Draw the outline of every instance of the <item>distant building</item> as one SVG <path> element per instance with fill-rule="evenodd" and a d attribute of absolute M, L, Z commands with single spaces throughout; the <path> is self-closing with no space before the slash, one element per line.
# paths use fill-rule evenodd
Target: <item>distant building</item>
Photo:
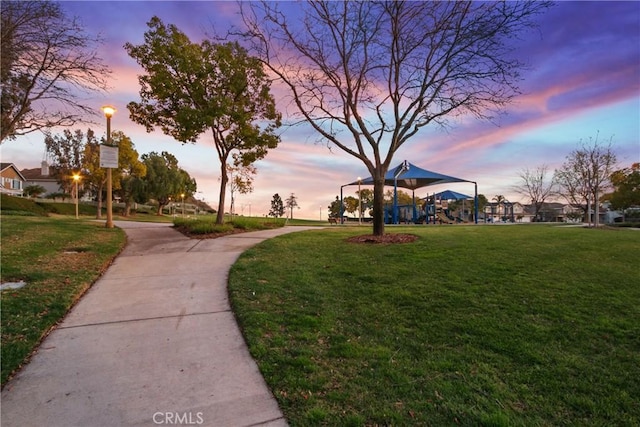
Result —
<path fill-rule="evenodd" d="M 50 167 L 46 161 L 42 161 L 40 168 L 24 169 L 21 172 L 26 180 L 25 186 L 35 185 L 39 185 L 45 188 L 45 193 L 41 195 L 44 197 L 53 193 L 59 193 L 64 192 L 57 179 L 50 174 Z"/>
<path fill-rule="evenodd" d="M 499 203 L 494 202 L 487 203 L 484 208 L 484 214 L 485 222 L 516 222 L 516 209 L 518 212 L 522 211 L 522 206 L 519 202 L 513 203 L 508 201 L 504 201 Z"/>
<path fill-rule="evenodd" d="M 583 212 L 583 208 L 566 204 L 554 202 L 543 203 L 539 212 L 539 217 L 542 222 L 576 222 L 576 220 L 571 218 L 576 214 Z M 582 221 L 581 215 L 577 215 L 578 222 Z"/>
<path fill-rule="evenodd" d="M 0 183 L 0 192 L 6 194 L 22 197 L 26 179 L 13 163 L 0 163 L 1 172 L 0 174 L 1 178 Z"/>

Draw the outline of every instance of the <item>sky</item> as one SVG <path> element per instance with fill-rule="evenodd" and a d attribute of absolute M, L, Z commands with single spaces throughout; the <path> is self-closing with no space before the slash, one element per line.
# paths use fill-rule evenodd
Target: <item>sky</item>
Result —
<path fill-rule="evenodd" d="M 406 160 L 422 168 L 479 183 L 478 191 L 490 200 L 499 194 L 511 201 L 529 202 L 512 188 L 521 182 L 519 173 L 545 165 L 551 171 L 560 167 L 568 154 L 580 144 L 596 138 L 603 143 L 611 142 L 621 168 L 640 161 L 640 2 L 559 2 L 538 19 L 539 28 L 523 35 L 516 54 L 528 64 L 520 82 L 521 94 L 492 122 L 473 120 L 452 121 L 447 128 L 427 127 L 395 153 L 392 167 Z M 118 109 L 112 120 L 112 130 L 122 131 L 131 138 L 140 154 L 167 151 L 176 156 L 180 166 L 197 180 L 198 190 L 195 196 L 216 208 L 219 194 L 219 163 L 214 146 L 206 134 L 195 144 L 181 144 L 157 130 L 151 133 L 129 120 L 126 104 L 140 100 L 137 76 L 144 72 L 123 48 L 124 43 L 141 44 L 150 18 L 156 15 L 166 24 L 174 24 L 194 41 L 200 41 L 212 33 L 224 34 L 231 25 L 241 25 L 236 2 L 126 1 L 66 1 L 61 4 L 67 14 L 78 17 L 88 31 L 100 33 L 105 42 L 97 53 L 113 71 L 108 93 L 94 96 L 86 101 L 98 111 L 106 103 Z M 280 146 L 254 165 L 258 168 L 253 193 L 236 196 L 236 213 L 263 217 L 268 213 L 273 195 L 277 193 L 284 199 L 294 193 L 300 207 L 293 212 L 294 218 L 326 219 L 328 206 L 340 192 L 340 186 L 370 175 L 361 162 L 338 149 L 317 143 L 317 136 L 306 124 L 282 129 Z M 1 161 L 14 163 L 20 169 L 39 167 L 45 155 L 44 136 L 36 133 L 0 145 Z M 420 197 L 447 189 L 473 195 L 473 183 L 460 183 L 426 187 L 415 192 Z M 99 135 L 106 133 L 106 123 L 90 126 Z M 344 196 L 355 195 L 358 186 L 344 187 Z"/>

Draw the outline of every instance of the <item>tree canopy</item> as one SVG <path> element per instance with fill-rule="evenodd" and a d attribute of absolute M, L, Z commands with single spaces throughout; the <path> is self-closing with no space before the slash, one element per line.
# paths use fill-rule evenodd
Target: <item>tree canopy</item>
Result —
<path fill-rule="evenodd" d="M 284 205 L 282 200 L 278 193 L 275 193 L 271 201 L 271 207 L 269 212 L 269 216 L 273 216 L 273 217 L 277 218 L 281 217 L 284 213 Z"/>
<path fill-rule="evenodd" d="M 633 206 L 640 206 L 640 163 L 635 163 L 629 168 L 623 168 L 612 173 L 611 180 L 614 190 L 609 196 L 612 208 L 615 209 L 625 210 Z"/>
<path fill-rule="evenodd" d="M 180 200 L 183 194 L 185 198 L 191 197 L 196 192 L 197 186 L 195 180 L 190 177 L 189 174 L 178 166 L 178 161 L 175 156 L 164 151 L 160 154 L 154 152 L 143 154 L 141 158 L 146 168 L 146 174 L 143 178 L 144 184 L 144 192 L 147 197 L 155 200 L 158 204 L 158 209 L 157 214 L 160 215 L 163 208 L 173 201 Z"/>
<path fill-rule="evenodd" d="M 236 164 L 246 166 L 262 158 L 279 143 L 279 137 L 275 132 L 280 125 L 281 116 L 276 109 L 275 102 L 270 92 L 270 81 L 260 61 L 252 57 L 237 43 L 191 42 L 187 36 L 174 25 L 167 26 L 156 16 L 149 21 L 144 44 L 136 46 L 128 43 L 124 47 L 146 72 L 139 77 L 141 101 L 128 103 L 131 119 L 145 126 L 149 133 L 157 126 L 166 134 L 183 143 L 195 143 L 205 131 L 209 130 L 218 155 L 221 181 L 217 223 L 223 223 L 226 188 L 229 179 L 227 169 L 231 155 Z"/>
<path fill-rule="evenodd" d="M 52 175 L 58 182 L 65 192 L 70 193 L 72 185 L 71 176 L 75 173 L 79 173 L 83 171 L 84 167 L 84 153 L 86 142 L 96 142 L 94 132 L 90 129 L 87 130 L 86 134 L 79 129 L 72 131 L 66 128 L 61 135 L 46 134 L 44 142 L 52 167 Z"/>
<path fill-rule="evenodd" d="M 450 116 L 467 114 L 486 119 L 519 94 L 517 84 L 522 63 L 510 55 L 514 49 L 514 39 L 525 29 L 532 25 L 534 17 L 550 5 L 546 2 L 433 2 L 385 1 L 347 2 L 319 1 L 296 3 L 300 10 L 288 2 L 288 14 L 281 13 L 277 2 L 263 1 L 242 3 L 242 14 L 246 28 L 243 33 L 251 47 L 251 52 L 259 57 L 286 87 L 301 118 L 313 127 L 321 139 L 364 162 L 374 181 L 373 231 L 376 236 L 384 233 L 383 198 L 384 178 L 396 151 L 426 126 L 444 124 Z"/>

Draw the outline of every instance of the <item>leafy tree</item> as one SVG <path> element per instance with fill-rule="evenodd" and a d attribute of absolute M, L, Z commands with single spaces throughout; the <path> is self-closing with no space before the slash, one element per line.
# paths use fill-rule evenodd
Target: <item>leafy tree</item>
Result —
<path fill-rule="evenodd" d="M 343 198 L 343 201 L 346 212 L 353 214 L 358 210 L 359 204 L 359 199 L 356 198 L 352 196 L 348 196 Z"/>
<path fill-rule="evenodd" d="M 484 212 L 485 207 L 489 204 L 489 200 L 487 198 L 484 194 L 478 194 L 477 198 L 478 200 L 478 211 L 480 212 Z M 475 206 L 472 206 L 472 212 L 475 208 Z"/>
<path fill-rule="evenodd" d="M 548 178 L 548 169 L 547 165 L 542 165 L 533 170 L 526 168 L 519 173 L 520 183 L 513 188 L 516 192 L 528 198 L 534 207 L 534 216 L 537 220 L 541 220 L 539 213 L 546 200 L 555 193 L 555 176 Z"/>
<path fill-rule="evenodd" d="M 284 213 L 284 205 L 282 200 L 280 196 L 276 193 L 273 197 L 271 203 L 271 208 L 268 215 L 277 218 L 281 217 Z"/>
<path fill-rule="evenodd" d="M 111 133 L 112 144 L 118 146 L 118 167 L 112 170 L 112 182 L 114 191 L 120 195 L 121 199 L 125 201 L 125 217 L 129 214 L 132 197 L 131 193 L 132 179 L 144 175 L 145 167 L 140 160 L 137 152 L 131 139 L 121 131 L 116 131 Z M 104 195 L 103 191 L 106 184 L 106 168 L 100 167 L 100 145 L 107 142 L 104 136 L 99 142 L 90 128 L 85 135 L 80 131 L 76 131 L 74 141 L 77 145 L 77 149 L 82 152 L 81 160 L 82 178 L 84 187 L 89 189 L 96 194 L 97 202 L 96 218 L 101 219 L 102 204 Z"/>
<path fill-rule="evenodd" d="M 618 170 L 611 174 L 611 182 L 614 188 L 614 192 L 610 194 L 609 199 L 612 208 L 623 212 L 627 209 L 633 206 L 640 206 L 640 163 L 634 163 L 631 167 Z"/>
<path fill-rule="evenodd" d="M 595 226 L 599 226 L 599 198 L 610 184 L 610 179 L 617 160 L 612 148 L 611 138 L 608 144 L 604 145 L 598 141 L 598 135 L 595 139 L 591 138 L 588 143 L 581 140 L 580 146 L 569 154 L 561 168 L 555 171 L 555 178 L 560 188 L 559 193 L 572 204 L 579 205 L 586 204 L 586 210 L 589 214 L 593 203 L 595 206 Z M 591 215 L 588 214 L 587 222 L 591 225 Z"/>
<path fill-rule="evenodd" d="M 66 193 L 71 193 L 72 189 L 72 183 L 71 176 L 75 173 L 81 172 L 83 168 L 83 159 L 84 149 L 86 141 L 92 141 L 96 138 L 90 128 L 85 135 L 80 129 L 73 131 L 65 129 L 62 135 L 56 135 L 46 134 L 45 139 L 45 146 L 51 162 L 51 167 L 52 175 L 61 187 Z"/>
<path fill-rule="evenodd" d="M 140 194 L 143 179 L 146 174 L 146 165 L 141 161 L 137 152 L 131 139 L 121 132 L 116 132 L 111 134 L 112 142 L 118 146 L 118 168 L 113 179 L 114 187 L 125 205 L 123 216 L 130 216 L 131 205 Z"/>
<path fill-rule="evenodd" d="M 340 216 L 341 212 L 344 212 L 344 205 L 342 211 L 340 204 L 340 200 L 338 196 L 336 196 L 336 199 L 328 206 L 329 218 L 340 218 Z"/>
<path fill-rule="evenodd" d="M 510 56 L 514 48 L 514 40 L 521 31 L 531 26 L 534 17 L 550 5 L 546 2 L 354 2 L 314 1 L 300 3 L 300 9 L 287 14 L 280 13 L 277 2 L 263 1 L 241 3 L 241 10 L 246 29 L 244 33 L 253 51 L 285 85 L 301 118 L 309 123 L 319 135 L 319 140 L 327 141 L 363 162 L 372 176 L 374 183 L 373 234 L 384 234 L 384 178 L 395 153 L 425 126 L 445 124 L 448 117 L 470 114 L 486 120 L 518 94 L 517 81 L 523 64 Z"/>
<path fill-rule="evenodd" d="M 37 197 L 46 192 L 46 190 L 43 186 L 39 185 L 29 185 L 24 188 L 24 193 L 29 197 Z"/>
<path fill-rule="evenodd" d="M 285 207 L 290 210 L 290 219 L 293 219 L 293 208 L 297 206 L 299 210 L 299 204 L 298 206 L 297 198 L 294 193 L 291 193 L 289 197 L 285 200 Z"/>
<path fill-rule="evenodd" d="M 77 20 L 66 16 L 58 2 L 46 1 L 2 1 L 0 5 L 1 13 L 1 62 L 0 71 L 2 92 L 1 97 L 1 142 L 39 130 L 46 130 L 56 126 L 72 126 L 85 120 L 85 116 L 98 113 L 74 94 L 71 87 L 87 92 L 103 91 L 107 88 L 106 77 L 111 72 L 97 55 L 97 46 L 102 42 L 99 38 L 87 33 Z"/>
<path fill-rule="evenodd" d="M 248 55 L 245 49 L 236 43 L 219 44 L 205 41 L 200 44 L 192 43 L 186 35 L 173 25 L 165 26 L 159 18 L 153 17 L 148 24 L 149 29 L 145 34 L 145 44 L 137 46 L 127 43 L 124 49 L 144 68 L 146 74 L 139 77 L 141 102 L 132 102 L 128 104 L 131 120 L 144 125 L 149 133 L 157 126 L 166 134 L 183 143 L 194 143 L 205 131 L 210 130 L 220 163 L 221 188 L 216 223 L 223 224 L 226 189 L 228 181 L 227 165 L 231 155 L 235 155 L 234 165 L 247 166 L 266 156 L 268 150 L 276 147 L 280 138 L 274 133 L 280 125 L 281 116 L 276 110 L 275 102 L 270 93 L 270 78 L 264 71 L 261 62 Z"/>
<path fill-rule="evenodd" d="M 398 205 L 409 205 L 413 204 L 413 197 L 405 191 L 399 190 L 397 192 L 397 197 Z M 394 201 L 394 190 L 387 190 L 385 193 L 384 203 L 389 205 L 393 205 Z"/>
<path fill-rule="evenodd" d="M 106 168 L 100 167 L 100 142 L 95 139 L 92 131 L 90 136 L 88 130 L 87 141 L 84 146 L 82 166 L 85 172 L 85 176 L 83 176 L 83 185 L 91 190 L 96 195 L 97 203 L 96 218 L 101 220 L 102 214 L 103 190 L 106 184 L 107 177 Z"/>
<path fill-rule="evenodd" d="M 144 183 L 144 191 L 148 199 L 154 199 L 158 204 L 158 208 L 157 215 L 161 215 L 163 208 L 168 205 L 171 201 L 180 199 L 183 193 L 185 197 L 190 197 L 196 192 L 196 184 L 195 180 L 191 179 L 187 172 L 179 168 L 177 159 L 170 153 L 164 151 L 160 154 L 153 152 L 142 155 L 142 160 L 146 167 L 146 174 L 143 179 Z"/>
<path fill-rule="evenodd" d="M 368 208 L 372 206 L 373 204 L 373 190 L 369 189 L 361 189 L 358 191 L 356 191 L 356 193 L 360 199 L 361 199 L 363 212 Z"/>

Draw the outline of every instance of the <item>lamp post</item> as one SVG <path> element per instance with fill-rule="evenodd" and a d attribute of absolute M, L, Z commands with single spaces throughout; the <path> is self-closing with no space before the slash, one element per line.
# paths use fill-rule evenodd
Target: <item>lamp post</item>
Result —
<path fill-rule="evenodd" d="M 343 195 L 343 188 L 350 184 L 345 184 L 340 187 L 340 203 L 339 210 L 340 220 L 339 218 L 340 224 L 344 224 L 343 214 L 344 214 Z"/>
<path fill-rule="evenodd" d="M 360 177 L 357 178 L 358 182 L 358 191 L 359 211 L 359 225 L 363 224 L 362 223 L 362 210 L 361 191 L 361 182 L 362 178 Z"/>
<path fill-rule="evenodd" d="M 73 175 L 73 179 L 75 183 L 75 216 L 77 220 L 79 217 L 79 210 L 78 201 L 79 197 L 78 192 L 78 183 L 80 179 L 80 175 L 77 173 Z"/>
<path fill-rule="evenodd" d="M 185 195 L 183 192 L 181 195 L 182 214 L 182 217 L 184 217 L 184 199 Z"/>
<path fill-rule="evenodd" d="M 107 206 L 107 219 L 105 224 L 106 228 L 114 228 L 113 220 L 112 197 L 112 167 L 107 167 L 107 194 L 106 198 Z M 113 106 L 102 106 L 102 110 L 106 118 L 107 128 L 107 145 L 111 148 L 111 118 L 116 110 Z"/>

